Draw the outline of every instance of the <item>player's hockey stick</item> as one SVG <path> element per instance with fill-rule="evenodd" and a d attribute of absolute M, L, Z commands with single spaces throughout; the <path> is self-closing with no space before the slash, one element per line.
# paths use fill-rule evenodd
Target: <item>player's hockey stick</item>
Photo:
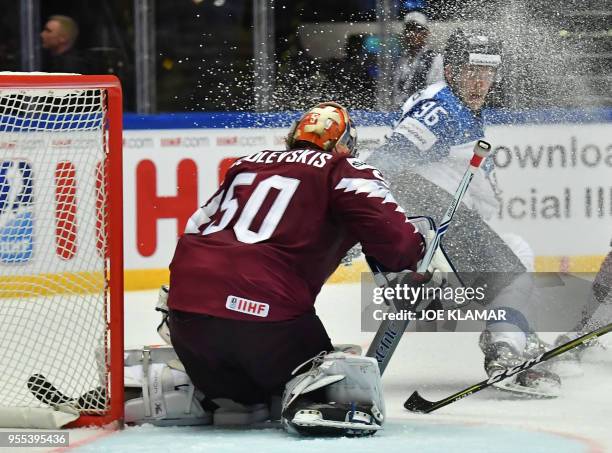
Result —
<path fill-rule="evenodd" d="M 67 396 L 60 391 L 42 374 L 34 374 L 27 380 L 27 386 L 31 393 L 40 401 L 50 406 L 70 405 L 88 411 L 105 410 L 106 393 L 103 387 L 99 387 L 89 391 L 77 398 L 72 398 Z"/>
<path fill-rule="evenodd" d="M 434 254 L 449 226 L 456 211 L 476 172 L 491 150 L 491 145 L 479 139 L 474 146 L 474 152 L 467 169 L 454 195 L 453 200 L 445 213 L 433 239 L 429 245 L 428 249 L 417 270 L 418 273 L 425 273 L 432 261 Z M 379 365 L 380 373 L 383 374 L 410 320 L 393 320 L 385 319 L 381 324 L 367 352 L 367 356 L 376 358 Z M 381 266 L 372 259 L 367 259 L 377 285 L 386 284 L 390 281 L 383 273 Z M 393 308 L 398 311 L 402 308 L 394 301 Z"/>
<path fill-rule="evenodd" d="M 515 367 L 497 372 L 488 379 L 480 382 L 450 396 L 438 401 L 429 401 L 420 396 L 417 390 L 404 402 L 404 407 L 409 410 L 415 412 L 429 413 L 475 393 L 516 374 L 554 357 L 558 356 L 595 338 L 606 334 L 612 331 L 612 323 L 557 347 L 534 358 L 526 361 Z"/>

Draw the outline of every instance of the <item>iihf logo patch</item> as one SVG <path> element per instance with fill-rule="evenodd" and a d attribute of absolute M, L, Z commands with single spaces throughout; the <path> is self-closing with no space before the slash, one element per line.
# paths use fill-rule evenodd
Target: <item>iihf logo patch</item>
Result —
<path fill-rule="evenodd" d="M 0 161 L 0 262 L 9 263 L 22 263 L 30 260 L 33 252 L 33 175 L 31 166 L 27 161 L 19 160 Z"/>
<path fill-rule="evenodd" d="M 261 302 L 254 301 L 247 299 L 235 296 L 229 295 L 226 300 L 226 308 L 233 311 L 239 312 L 250 315 L 261 317 L 267 317 L 269 312 L 269 304 Z"/>

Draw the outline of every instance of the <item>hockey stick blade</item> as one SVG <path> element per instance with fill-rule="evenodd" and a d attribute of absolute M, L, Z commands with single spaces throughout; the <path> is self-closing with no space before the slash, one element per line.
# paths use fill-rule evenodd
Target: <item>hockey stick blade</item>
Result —
<path fill-rule="evenodd" d="M 34 374 L 27 380 L 27 386 L 30 391 L 39 401 L 52 407 L 69 404 L 86 411 L 97 411 L 106 409 L 106 392 L 102 386 L 88 391 L 83 394 L 77 399 L 72 398 L 64 394 L 59 390 L 42 374 Z"/>
<path fill-rule="evenodd" d="M 57 389 L 54 385 L 50 383 L 44 375 L 40 374 L 34 374 L 27 380 L 27 386 L 31 393 L 40 401 L 50 406 L 56 406 L 68 403 L 73 403 L 75 400 L 65 395 Z"/>
<path fill-rule="evenodd" d="M 406 409 L 412 412 L 416 412 L 427 413 L 430 408 L 435 404 L 421 397 L 418 391 L 414 391 L 410 397 L 405 401 L 404 406 Z"/>
<path fill-rule="evenodd" d="M 429 413 L 459 400 L 530 368 L 540 363 L 562 354 L 566 352 L 612 331 L 612 323 L 598 329 L 559 346 L 534 358 L 530 359 L 515 367 L 497 372 L 488 379 L 480 382 L 452 395 L 438 401 L 430 401 L 423 398 L 416 391 L 404 402 L 404 407 L 413 412 Z"/>

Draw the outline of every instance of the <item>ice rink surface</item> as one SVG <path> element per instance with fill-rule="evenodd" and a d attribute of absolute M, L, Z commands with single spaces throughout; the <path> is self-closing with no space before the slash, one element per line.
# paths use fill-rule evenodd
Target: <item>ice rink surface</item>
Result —
<path fill-rule="evenodd" d="M 70 450 L 90 452 L 174 451 L 191 452 L 263 452 L 274 453 L 337 452 L 458 452 L 612 452 L 612 349 L 593 351 L 586 356 L 583 375 L 564 379 L 562 396 L 552 400 L 532 400 L 520 399 L 493 389 L 488 389 L 427 415 L 409 413 L 403 407 L 403 401 L 416 389 L 426 398 L 436 400 L 456 392 L 485 378 L 477 333 L 407 333 L 404 337 L 383 379 L 387 408 L 387 422 L 383 431 L 368 439 L 307 439 L 292 437 L 278 429 L 260 429 L 242 430 L 201 427 L 164 428 L 151 426 L 129 427 L 121 431 L 86 429 L 70 431 Z M 373 334 L 360 332 L 359 284 L 336 284 L 325 286 L 317 301 L 317 310 L 334 343 L 359 343 L 365 350 Z M 155 331 L 160 316 L 153 310 L 158 291 L 126 292 L 125 342 L 127 347 L 161 342 Z M 612 339 L 609 335 L 602 340 L 612 347 Z"/>

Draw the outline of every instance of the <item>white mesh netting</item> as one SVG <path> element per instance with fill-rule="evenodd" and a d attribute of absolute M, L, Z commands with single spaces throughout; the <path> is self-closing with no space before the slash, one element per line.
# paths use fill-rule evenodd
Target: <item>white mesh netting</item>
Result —
<path fill-rule="evenodd" d="M 106 90 L 35 89 L 21 90 L 0 90 L 0 407 L 48 407 L 48 403 L 59 403 L 65 395 L 85 413 L 102 413 L 106 407 L 107 308 L 105 256 L 106 244 L 105 126 L 106 120 Z"/>

